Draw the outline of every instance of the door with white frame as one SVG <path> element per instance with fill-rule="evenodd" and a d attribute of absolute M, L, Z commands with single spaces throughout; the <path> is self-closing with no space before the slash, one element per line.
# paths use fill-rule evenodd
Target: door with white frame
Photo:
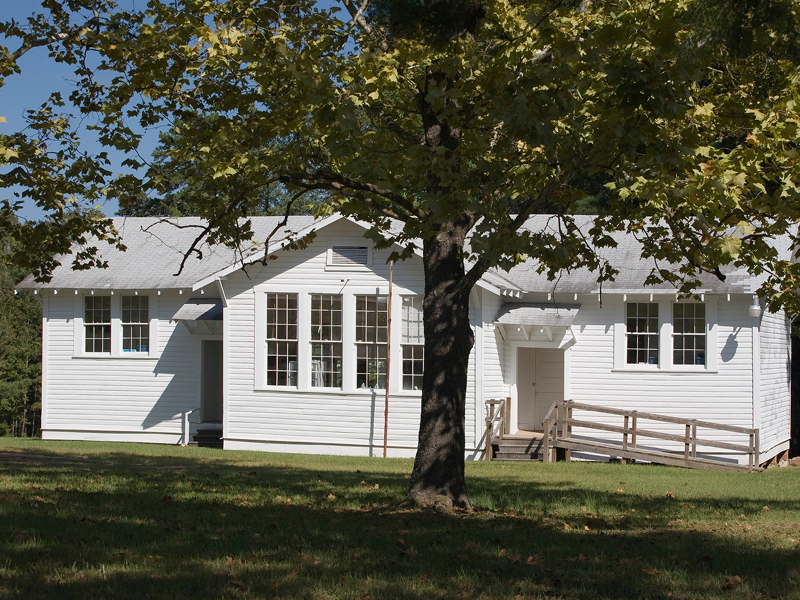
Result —
<path fill-rule="evenodd" d="M 564 350 L 551 348 L 524 348 L 518 348 L 517 359 L 517 422 L 520 430 L 531 431 L 543 431 L 543 421 L 546 414 L 553 402 L 564 399 Z"/>

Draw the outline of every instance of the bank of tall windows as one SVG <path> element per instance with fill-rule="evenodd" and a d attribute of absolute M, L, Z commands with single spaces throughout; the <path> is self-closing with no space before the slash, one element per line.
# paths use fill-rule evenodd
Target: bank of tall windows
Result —
<path fill-rule="evenodd" d="M 122 346 L 123 352 L 147 352 L 149 347 L 149 298 L 145 296 L 122 296 Z"/>
<path fill-rule="evenodd" d="M 266 293 L 267 313 L 266 341 L 267 347 L 267 385 L 290 386 L 297 386 L 297 295 L 281 293 Z"/>
<path fill-rule="evenodd" d="M 673 365 L 706 365 L 706 334 L 705 305 L 701 303 L 675 303 L 673 307 Z"/>
<path fill-rule="evenodd" d="M 626 328 L 627 354 L 627 364 L 648 364 L 655 365 L 659 364 L 659 319 L 657 303 L 632 303 L 627 303 Z"/>
<path fill-rule="evenodd" d="M 342 387 L 342 296 L 330 294 L 312 294 L 311 299 L 311 387 Z"/>
<path fill-rule="evenodd" d="M 356 296 L 356 384 L 359 389 L 374 388 L 385 389 L 386 380 L 388 322 L 388 296 Z"/>
<path fill-rule="evenodd" d="M 422 380 L 424 369 L 424 338 L 422 297 L 416 296 L 404 296 L 402 300 L 402 325 L 401 329 L 402 361 L 402 389 L 407 390 L 420 390 L 422 386 Z"/>
<path fill-rule="evenodd" d="M 86 296 L 84 304 L 84 327 L 85 353 L 111 353 L 111 296 Z"/>

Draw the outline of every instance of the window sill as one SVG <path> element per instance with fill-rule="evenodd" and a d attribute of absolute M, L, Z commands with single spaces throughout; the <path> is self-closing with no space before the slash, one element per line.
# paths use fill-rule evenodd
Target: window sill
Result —
<path fill-rule="evenodd" d="M 254 393 L 288 393 L 304 395 L 310 395 L 317 394 L 341 396 L 362 396 L 366 397 L 377 396 L 385 396 L 385 390 L 381 389 L 356 389 L 351 391 L 347 391 L 336 388 L 316 388 L 300 389 L 295 387 L 279 386 L 267 386 L 254 388 Z M 401 390 L 399 391 L 390 392 L 391 397 L 421 397 L 421 390 Z"/>
<path fill-rule="evenodd" d="M 715 374 L 719 371 L 705 368 L 699 368 L 673 367 L 669 369 L 663 369 L 656 366 L 652 366 L 648 368 L 637 368 L 633 367 L 617 368 L 611 370 L 612 373 L 649 373 L 672 374 Z"/>
<path fill-rule="evenodd" d="M 104 353 L 99 353 L 95 354 L 72 355 L 72 359 L 86 359 L 93 360 L 97 359 L 106 360 L 110 359 L 127 360 L 157 360 L 158 356 L 151 355 L 146 353 L 133 353 L 115 354 L 115 355 Z"/>

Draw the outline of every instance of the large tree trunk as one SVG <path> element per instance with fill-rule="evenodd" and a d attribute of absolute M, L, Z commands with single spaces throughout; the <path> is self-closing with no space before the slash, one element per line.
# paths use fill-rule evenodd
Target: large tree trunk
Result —
<path fill-rule="evenodd" d="M 421 415 L 418 446 L 407 499 L 416 506 L 450 509 L 453 505 L 471 510 L 464 479 L 466 394 L 469 356 L 474 341 L 469 319 L 469 289 L 464 289 L 463 280 L 465 274 L 463 260 L 464 228 L 452 225 L 424 243 L 423 258 L 425 277 L 424 315 L 425 353 L 425 369 L 423 379 Z"/>

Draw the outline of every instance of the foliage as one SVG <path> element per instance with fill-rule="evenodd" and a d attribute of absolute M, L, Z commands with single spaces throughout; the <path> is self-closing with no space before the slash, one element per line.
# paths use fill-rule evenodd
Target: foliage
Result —
<path fill-rule="evenodd" d="M 21 269 L 7 266 L 0 261 L 0 435 L 34 436 L 38 431 L 39 412 L 41 408 L 41 328 L 42 310 L 38 301 L 30 291 L 23 291 L 18 295 L 14 295 L 14 287 L 25 274 Z M 0 244 L 0 254 L 6 256 L 10 250 L 7 244 Z"/>
<path fill-rule="evenodd" d="M 205 177 L 200 163 L 192 156 L 186 157 L 181 154 L 181 133 L 167 131 L 160 134 L 160 142 L 154 151 L 151 166 L 154 179 L 159 181 L 159 196 L 129 196 L 117 214 L 124 216 L 203 216 L 209 206 L 213 206 L 219 197 L 225 205 L 234 205 L 242 198 L 248 198 L 247 210 L 249 216 L 295 214 L 310 214 L 313 207 L 326 201 L 326 194 L 318 192 L 307 196 L 302 203 L 289 204 L 292 198 L 284 185 L 278 182 L 261 187 L 252 187 L 245 176 L 217 179 Z M 225 121 L 218 115 L 204 115 L 202 119 L 203 127 L 212 132 Z"/>
<path fill-rule="evenodd" d="M 373 224 L 376 244 L 400 243 L 402 259 L 421 246 L 426 275 L 424 310 L 426 341 L 419 460 L 412 476 L 412 490 L 426 473 L 436 473 L 437 483 L 424 483 L 431 498 L 441 494 L 467 504 L 463 480 L 463 428 L 467 360 L 471 339 L 466 312 L 469 291 L 486 270 L 532 260 L 551 275 L 564 268 L 592 267 L 601 281 L 614 277 L 617 268 L 602 261 L 602 247 L 614 243 L 608 232 L 626 229 L 644 242 L 643 256 L 655 261 L 650 281 L 668 280 L 686 293 L 696 285 L 698 270 L 722 275 L 719 266 L 731 262 L 766 277 L 760 292 L 772 307 L 796 307 L 800 267 L 775 249 L 775 238 L 794 231 L 798 219 L 798 60 L 794 49 L 800 9 L 787 0 L 731 0 L 459 1 L 376 0 L 370 4 L 342 0 L 344 11 L 303 0 L 288 5 L 271 0 L 151 0 L 144 10 L 122 10 L 110 0 L 48 0 L 24 28 L 13 22 L 0 26 L 0 34 L 20 40 L 20 48 L 0 58 L 0 76 L 14 74 L 20 54 L 38 45 L 47 45 L 52 57 L 75 67 L 76 87 L 67 106 L 57 93 L 30 117 L 30 132 L 3 137 L 4 185 L 18 185 L 70 230 L 30 232 L 22 242 L 37 245 L 36 259 L 87 230 L 114 239 L 107 223 L 68 208 L 116 197 L 122 209 L 143 196 L 162 197 L 172 184 L 159 166 L 134 153 L 146 129 L 170 124 L 169 163 L 184 167 L 187 189 L 201 191 L 197 206 L 208 221 L 208 241 L 238 242 L 252 234 L 239 220 L 260 206 L 263 193 L 278 184 L 292 196 L 287 206 L 321 190 L 331 197 L 315 214 L 338 210 Z M 81 153 L 69 110 L 82 119 L 93 117 L 91 128 L 105 146 L 128 153 L 128 175 L 110 178 L 106 156 Z M 590 231 L 580 231 L 568 215 L 584 203 L 586 178 L 600 178 L 610 196 L 606 213 Z M 523 223 L 535 212 L 557 214 L 549 231 L 527 231 Z M 83 245 L 78 265 L 97 261 L 90 245 Z M 401 223 L 389 238 L 379 235 L 391 218 Z M 751 32 L 745 43 L 733 43 L 740 31 Z M 45 279 L 52 262 L 45 262 L 37 274 Z"/>
<path fill-rule="evenodd" d="M 439 515 L 397 508 L 407 482 L 408 460 L 234 452 L 149 445 L 0 440 L 0 520 L 7 525 L 0 541 L 0 588 L 8 596 L 75 598 L 389 598 L 473 598 L 509 600 L 516 598 L 728 598 L 797 597 L 800 585 L 796 499 L 800 491 L 797 468 L 772 469 L 760 474 L 707 472 L 655 466 L 575 463 L 539 464 L 468 463 L 467 473 L 475 502 L 482 508 L 474 514 Z"/>

